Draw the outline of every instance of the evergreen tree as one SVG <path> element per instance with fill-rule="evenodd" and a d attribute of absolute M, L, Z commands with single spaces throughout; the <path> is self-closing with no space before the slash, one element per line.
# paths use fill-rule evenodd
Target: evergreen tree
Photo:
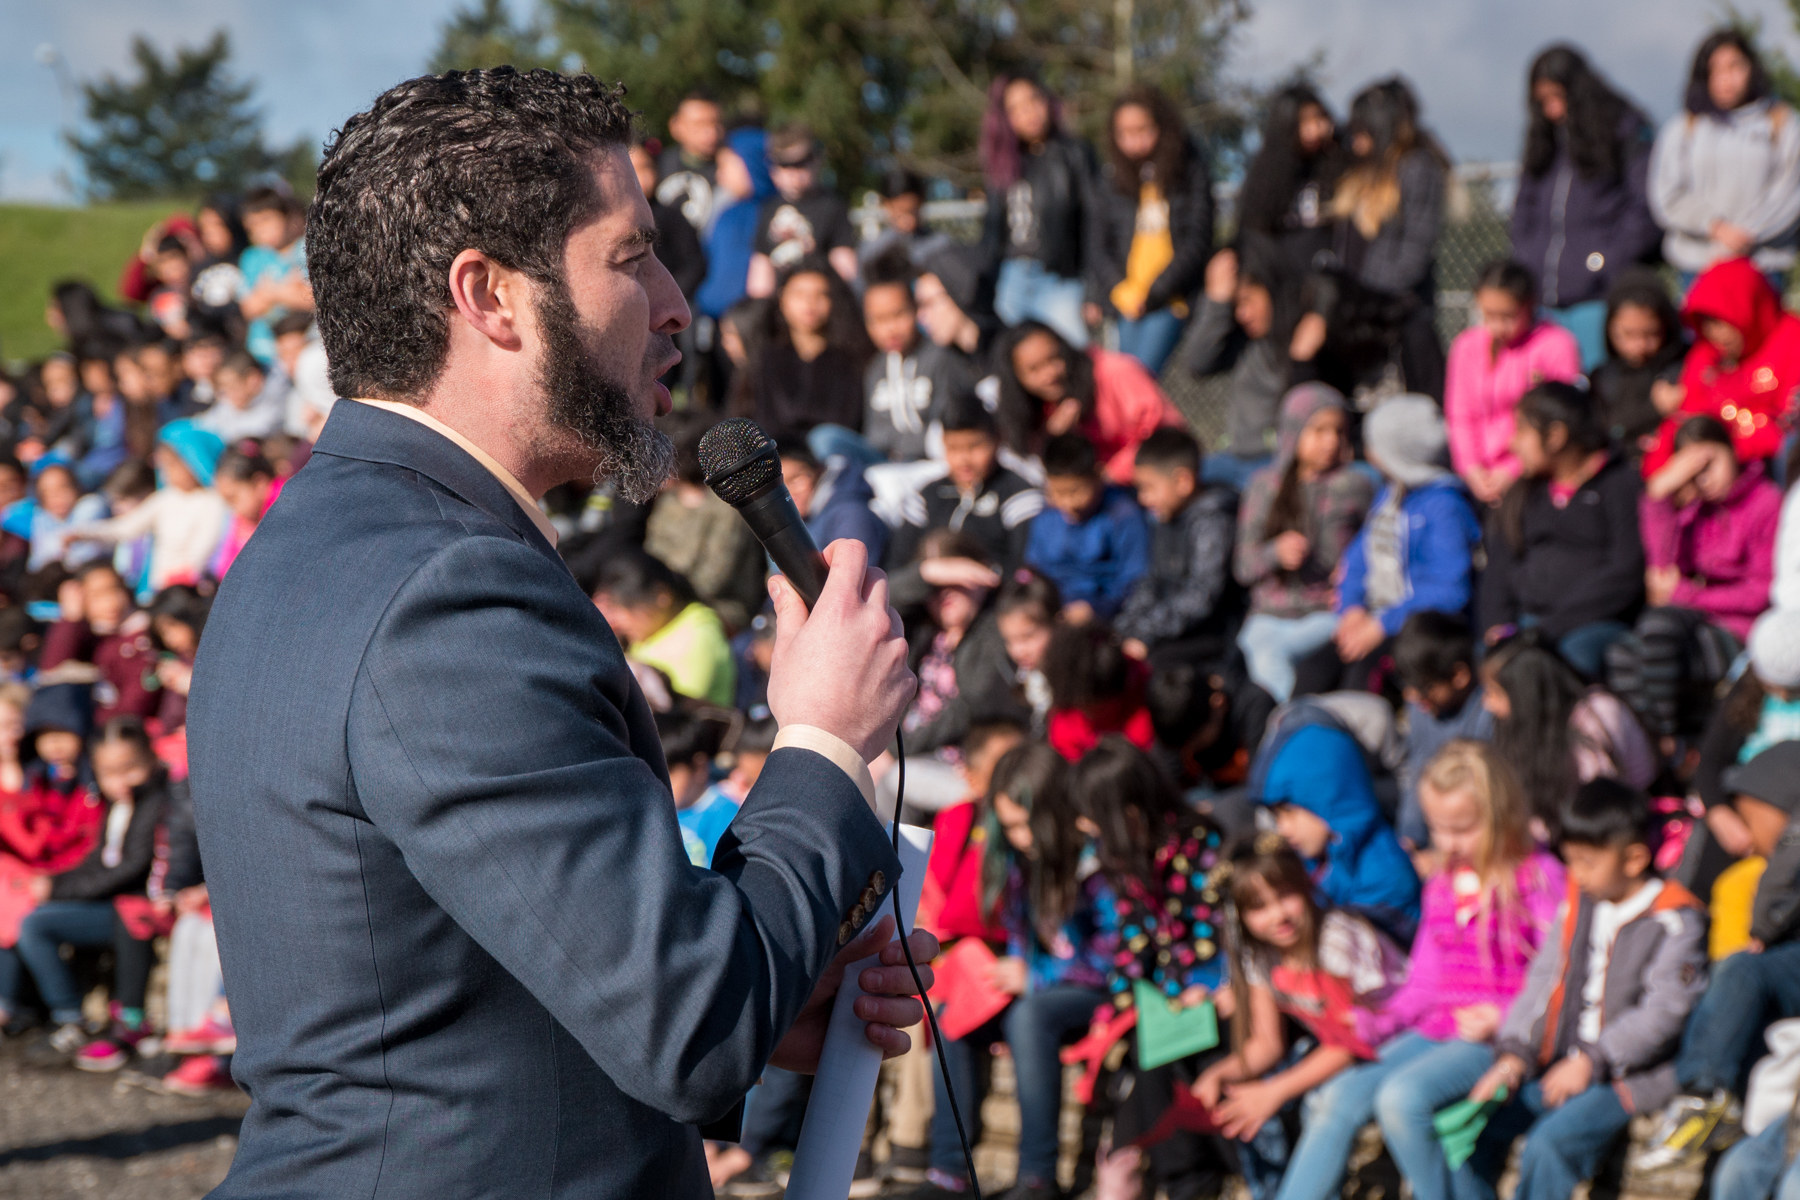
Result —
<path fill-rule="evenodd" d="M 111 76 L 83 85 L 90 134 L 69 133 L 68 140 L 83 162 L 88 193 L 99 199 L 126 199 L 197 194 L 207 190 L 240 188 L 249 176 L 284 167 L 287 155 L 272 153 L 263 140 L 260 112 L 251 103 L 252 85 L 233 80 L 225 70 L 230 51 L 228 35 L 220 29 L 204 47 L 177 47 L 167 59 L 142 36 L 133 40 L 134 80 Z"/>
<path fill-rule="evenodd" d="M 432 67 L 490 65 L 527 58 L 626 82 L 651 131 L 660 133 L 684 91 L 702 85 L 724 99 L 729 118 L 805 119 L 821 137 L 841 189 L 859 185 L 873 168 L 893 161 L 960 186 L 980 186 L 977 142 L 988 86 L 1000 74 L 1038 74 L 1062 99 L 1071 125 L 1090 138 L 1100 134 L 1113 96 L 1133 81 L 1156 83 L 1168 90 L 1215 153 L 1228 155 L 1242 140 L 1245 104 L 1221 82 L 1230 35 L 1249 13 L 1243 0 L 984 0 L 541 0 L 528 26 L 514 26 L 499 0 L 482 0 L 447 23 Z"/>

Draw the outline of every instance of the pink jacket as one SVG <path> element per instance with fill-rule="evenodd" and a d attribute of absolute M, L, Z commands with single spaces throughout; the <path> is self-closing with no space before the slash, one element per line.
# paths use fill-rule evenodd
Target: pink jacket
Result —
<path fill-rule="evenodd" d="M 1648 567 L 1677 566 L 1682 576 L 1671 598 L 1671 604 L 1701 611 L 1713 622 L 1731 631 L 1741 641 L 1746 640 L 1753 621 L 1768 607 L 1774 568 L 1774 551 L 1782 501 L 1781 492 L 1768 478 L 1762 461 L 1748 463 L 1731 491 L 1718 503 L 1698 501 L 1678 510 L 1669 500 L 1640 499 L 1640 527 Z"/>
<path fill-rule="evenodd" d="M 1482 325 L 1472 327 L 1455 337 L 1448 355 L 1444 410 L 1453 469 L 1464 476 L 1473 468 L 1500 469 L 1516 478 L 1520 467 L 1510 450 L 1515 410 L 1524 393 L 1541 381 L 1572 381 L 1580 375 L 1580 352 L 1574 337 L 1560 326 L 1540 321 L 1513 343 L 1492 353 L 1492 338 Z"/>
<path fill-rule="evenodd" d="M 1095 409 L 1092 416 L 1079 430 L 1094 441 L 1104 475 L 1111 482 L 1125 486 L 1132 485 L 1136 448 L 1157 428 L 1168 425 L 1186 427 L 1183 417 L 1147 370 L 1134 357 L 1093 347 L 1088 352 L 1093 364 L 1095 387 Z"/>
<path fill-rule="evenodd" d="M 1425 882 L 1420 927 L 1414 940 L 1408 980 L 1380 1011 L 1356 1010 L 1358 1033 L 1372 1046 L 1410 1028 L 1435 1041 L 1456 1038 L 1455 1009 L 1492 1003 L 1504 1013 L 1524 983 L 1529 966 L 1549 930 L 1566 891 L 1564 868 L 1558 859 L 1540 849 L 1518 866 L 1514 880 L 1515 897 L 1490 896 L 1478 907 L 1461 924 L 1451 871 L 1441 871 Z"/>

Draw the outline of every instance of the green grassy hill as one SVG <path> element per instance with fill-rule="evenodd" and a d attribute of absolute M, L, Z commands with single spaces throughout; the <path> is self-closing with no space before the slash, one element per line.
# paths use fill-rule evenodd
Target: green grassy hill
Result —
<path fill-rule="evenodd" d="M 108 301 L 117 301 L 116 282 L 125 263 L 136 253 L 145 231 L 158 219 L 192 206 L 180 201 L 161 201 L 72 208 L 0 205 L 0 360 L 9 363 L 38 358 L 58 348 L 58 338 L 45 324 L 43 316 L 51 284 L 66 278 L 85 279 Z"/>

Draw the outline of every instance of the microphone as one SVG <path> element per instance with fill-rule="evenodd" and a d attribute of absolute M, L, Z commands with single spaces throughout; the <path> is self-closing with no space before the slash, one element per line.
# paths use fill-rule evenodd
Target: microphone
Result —
<path fill-rule="evenodd" d="M 740 513 L 775 565 L 799 593 L 809 609 L 816 604 L 829 570 L 802 518 L 785 483 L 776 445 L 755 422 L 740 417 L 723 421 L 703 435 L 697 450 L 705 481 L 719 497 Z"/>

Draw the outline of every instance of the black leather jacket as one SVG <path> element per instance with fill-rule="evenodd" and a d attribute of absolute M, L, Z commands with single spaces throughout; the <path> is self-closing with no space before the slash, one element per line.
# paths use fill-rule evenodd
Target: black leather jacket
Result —
<path fill-rule="evenodd" d="M 1087 231 L 1096 169 L 1092 152 L 1086 143 L 1062 133 L 1045 141 L 1036 151 L 1022 151 L 1021 176 L 1009 189 L 989 196 L 982 246 L 994 263 L 1006 258 L 1037 259 L 1050 274 L 1081 279 L 1087 263 Z"/>
<path fill-rule="evenodd" d="M 1215 210 L 1209 170 L 1201 149 L 1191 143 L 1186 176 L 1167 197 L 1174 259 L 1149 289 L 1145 312 L 1159 311 L 1178 299 L 1190 299 L 1198 291 L 1214 245 Z M 1112 179 L 1113 165 L 1107 163 L 1095 184 L 1089 268 L 1092 297 L 1110 312 L 1109 292 L 1123 279 L 1137 221 L 1139 197 L 1135 187 L 1126 195 Z"/>

